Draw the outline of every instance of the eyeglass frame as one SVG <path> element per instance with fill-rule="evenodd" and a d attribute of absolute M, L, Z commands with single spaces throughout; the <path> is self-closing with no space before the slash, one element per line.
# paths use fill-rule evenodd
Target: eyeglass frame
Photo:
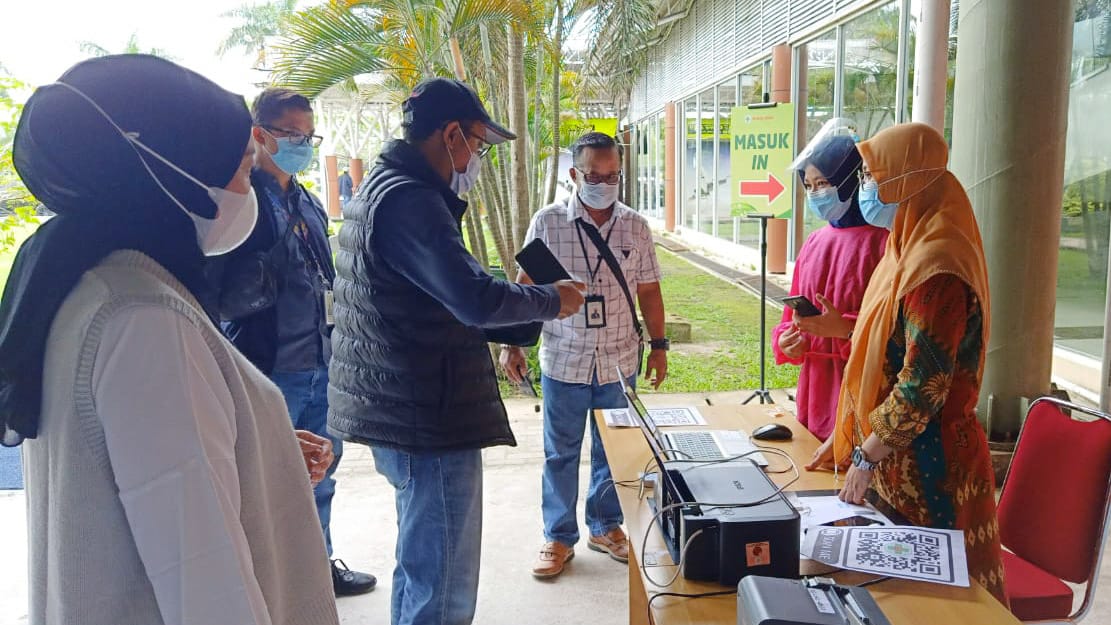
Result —
<path fill-rule="evenodd" d="M 598 184 L 619 185 L 624 175 L 624 170 L 619 170 L 618 172 L 605 176 L 604 178 L 597 174 L 588 173 L 577 167 L 572 167 L 583 176 L 584 180 L 587 184 Z"/>
<path fill-rule="evenodd" d="M 324 138 L 322 136 L 314 134 L 305 134 L 297 130 L 291 130 L 259 123 L 259 127 L 264 129 L 275 138 L 285 138 L 289 139 L 291 144 L 298 146 L 308 144 L 315 148 L 319 147 L 322 143 Z M 274 136 L 274 132 L 284 133 L 282 137 L 278 137 Z"/>

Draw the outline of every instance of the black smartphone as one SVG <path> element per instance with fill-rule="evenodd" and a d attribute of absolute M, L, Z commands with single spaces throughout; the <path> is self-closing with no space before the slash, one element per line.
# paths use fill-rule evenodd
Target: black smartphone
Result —
<path fill-rule="evenodd" d="M 804 295 L 785 297 L 781 301 L 784 305 L 793 309 L 802 317 L 816 316 L 821 314 L 821 311 L 808 299 Z"/>

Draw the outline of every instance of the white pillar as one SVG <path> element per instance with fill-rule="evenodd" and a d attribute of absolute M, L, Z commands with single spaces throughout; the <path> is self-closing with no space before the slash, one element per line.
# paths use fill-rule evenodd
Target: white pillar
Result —
<path fill-rule="evenodd" d="M 914 54 L 914 86 L 912 114 L 912 121 L 929 124 L 940 132 L 944 132 L 947 77 L 948 45 L 950 18 L 950 0 L 921 0 L 920 5 L 921 14 L 918 18 L 916 30 L 916 42 Z M 978 41 L 971 45 L 979 45 Z"/>

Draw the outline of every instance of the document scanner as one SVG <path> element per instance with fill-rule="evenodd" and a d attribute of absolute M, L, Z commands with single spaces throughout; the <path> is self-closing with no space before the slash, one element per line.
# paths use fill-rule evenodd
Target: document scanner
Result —
<path fill-rule="evenodd" d="M 829 578 L 812 578 L 805 580 L 791 580 L 753 575 L 743 578 L 738 587 L 738 625 L 891 625 L 866 588 L 837 585 Z"/>

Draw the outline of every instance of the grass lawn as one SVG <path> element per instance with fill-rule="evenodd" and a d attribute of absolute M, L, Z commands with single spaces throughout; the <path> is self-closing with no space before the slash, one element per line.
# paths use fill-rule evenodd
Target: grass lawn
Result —
<path fill-rule="evenodd" d="M 656 247 L 663 274 L 662 288 L 667 311 L 688 321 L 692 327 L 692 343 L 673 343 L 669 358 L 669 377 L 659 391 L 668 393 L 713 392 L 755 389 L 759 386 L 759 314 L 758 299 L 736 287 L 693 266 L 662 248 Z M 767 346 L 767 388 L 790 388 L 797 384 L 798 368 L 794 366 L 776 366 L 771 355 L 770 330 L 779 320 L 781 312 L 769 306 L 767 312 L 769 342 Z M 520 395 L 518 391 L 503 383 L 502 390 L 508 396 Z M 538 370 L 534 348 L 530 358 L 532 371 Z M 648 386 L 642 386 L 642 392 L 652 392 Z"/>

